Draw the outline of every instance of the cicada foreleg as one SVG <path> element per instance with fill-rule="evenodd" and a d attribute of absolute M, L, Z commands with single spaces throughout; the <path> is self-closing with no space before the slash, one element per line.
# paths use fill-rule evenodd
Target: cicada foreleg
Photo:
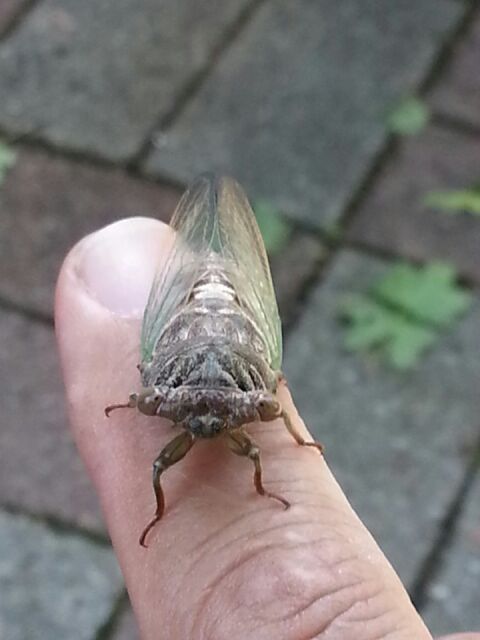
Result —
<path fill-rule="evenodd" d="M 286 411 L 282 409 L 280 415 L 283 420 L 286 427 L 289 432 L 298 444 L 302 446 L 307 446 L 314 447 L 323 455 L 324 451 L 324 447 L 322 443 L 314 441 L 306 441 L 300 433 L 298 432 L 289 415 Z"/>
<path fill-rule="evenodd" d="M 305 440 L 295 427 L 289 415 L 282 407 L 279 401 L 274 395 L 266 394 L 262 392 L 257 397 L 255 403 L 256 409 L 259 416 L 262 421 L 270 421 L 278 418 L 282 418 L 287 429 L 292 436 L 299 445 L 314 447 L 323 454 L 324 448 L 320 442 L 310 442 Z"/>
<path fill-rule="evenodd" d="M 233 453 L 240 456 L 248 457 L 254 464 L 255 469 L 254 474 L 254 482 L 255 488 L 258 494 L 274 499 L 282 503 L 287 510 L 291 505 L 286 499 L 279 495 L 266 490 L 263 485 L 262 478 L 262 470 L 260 458 L 260 452 L 258 447 L 247 435 L 243 430 L 239 429 L 227 433 L 228 444 Z"/>
<path fill-rule="evenodd" d="M 156 500 L 156 510 L 153 518 L 144 529 L 140 537 L 139 542 L 141 546 L 146 547 L 145 541 L 148 534 L 157 523 L 159 522 L 163 515 L 165 507 L 165 503 L 164 494 L 160 482 L 161 475 L 165 470 L 178 462 L 184 457 L 194 444 L 195 438 L 189 431 L 184 431 L 168 443 L 160 453 L 153 463 L 153 484 Z"/>

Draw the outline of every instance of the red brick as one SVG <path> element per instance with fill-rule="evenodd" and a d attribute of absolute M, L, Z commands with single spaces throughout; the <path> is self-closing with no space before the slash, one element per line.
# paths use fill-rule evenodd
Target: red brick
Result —
<path fill-rule="evenodd" d="M 469 34 L 459 45 L 445 74 L 432 93 L 432 104 L 435 111 L 452 115 L 480 127 L 480 14 L 474 22 Z"/>
<path fill-rule="evenodd" d="M 0 189 L 1 232 L 0 237 L 0 296 L 51 315 L 54 285 L 61 263 L 68 249 L 84 235 L 123 217 L 142 215 L 168 220 L 178 198 L 176 190 L 133 178 L 118 169 L 97 168 L 41 152 L 42 151 L 20 150 L 16 164 L 10 171 Z"/>
<path fill-rule="evenodd" d="M 422 135 L 402 143 L 400 149 L 384 166 L 371 191 L 355 216 L 347 235 L 350 240 L 403 256 L 421 260 L 440 259 L 452 262 L 460 272 L 480 282 L 480 220 L 467 214 L 451 215 L 427 208 L 424 204 L 424 197 L 433 190 L 465 189 L 479 182 L 480 138 L 460 134 L 430 126 Z"/>
<path fill-rule="evenodd" d="M 72 440 L 67 424 L 63 395 L 52 328 L 30 321 L 15 313 L 0 311 L 0 335 L 3 346 L 0 358 L 0 386 L 2 390 L 2 427 L 0 431 L 0 448 L 2 459 L 0 467 L 0 501 L 36 513 L 53 515 L 74 523 L 99 529 L 103 528 L 102 520 L 96 497 Z"/>
<path fill-rule="evenodd" d="M 1 0 L 0 5 L 0 34 L 8 27 L 11 21 L 21 8 L 25 5 L 27 0 Z"/>

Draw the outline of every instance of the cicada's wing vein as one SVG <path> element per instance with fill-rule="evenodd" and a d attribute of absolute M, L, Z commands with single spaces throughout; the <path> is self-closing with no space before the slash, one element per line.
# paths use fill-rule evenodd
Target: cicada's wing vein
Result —
<path fill-rule="evenodd" d="M 241 304 L 249 311 L 256 323 L 268 350 L 269 362 L 273 369 L 279 369 L 281 365 L 282 349 L 281 324 L 267 256 L 263 240 L 251 207 L 243 190 L 235 180 L 223 177 L 219 179 L 217 186 L 217 220 L 222 256 L 236 267 L 231 272 L 231 278 Z"/>
<path fill-rule="evenodd" d="M 155 275 L 144 315 L 142 329 L 142 361 L 147 362 L 151 360 L 155 345 L 165 326 L 180 305 L 186 300 L 197 278 L 201 264 L 207 253 L 206 241 L 201 239 L 207 232 L 205 225 L 209 216 L 205 215 L 209 207 L 208 181 L 200 176 L 185 193 L 178 204 L 170 223 L 175 233 L 173 245 L 162 266 Z"/>
<path fill-rule="evenodd" d="M 207 263 L 211 263 L 212 259 L 223 269 L 234 287 L 241 305 L 247 310 L 256 324 L 268 351 L 269 364 L 276 370 L 280 367 L 282 350 L 280 321 L 267 258 L 262 238 L 252 210 L 242 189 L 233 179 L 205 175 L 198 178 L 183 196 L 170 223 L 176 234 L 174 244 L 164 267 L 155 277 L 144 317 L 142 332 L 142 361 L 150 360 L 157 341 L 167 323 L 180 305 L 187 300 L 193 286 Z"/>

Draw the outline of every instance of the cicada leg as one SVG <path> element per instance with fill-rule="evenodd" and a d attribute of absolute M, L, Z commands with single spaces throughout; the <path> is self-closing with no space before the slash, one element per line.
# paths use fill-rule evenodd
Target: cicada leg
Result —
<path fill-rule="evenodd" d="M 280 416 L 283 420 L 286 427 L 289 432 L 298 444 L 302 446 L 306 446 L 315 447 L 323 456 L 324 450 L 324 446 L 319 442 L 310 442 L 305 440 L 296 429 L 290 417 L 286 411 L 282 409 Z"/>
<path fill-rule="evenodd" d="M 138 396 L 135 392 L 129 395 L 129 401 L 126 403 L 108 405 L 104 410 L 106 416 L 109 417 L 111 412 L 118 409 L 131 408 L 135 408 L 137 405 Z"/>
<path fill-rule="evenodd" d="M 287 510 L 291 505 L 286 499 L 279 495 L 268 491 L 264 488 L 262 480 L 262 470 L 260 458 L 260 452 L 257 446 L 247 435 L 243 430 L 240 429 L 226 433 L 229 447 L 236 455 L 247 457 L 253 461 L 255 469 L 254 474 L 254 484 L 258 494 L 274 499 L 282 503 Z"/>
<path fill-rule="evenodd" d="M 153 463 L 153 484 L 157 505 L 154 517 L 148 524 L 143 531 L 139 540 L 140 545 L 146 548 L 145 540 L 147 535 L 162 517 L 164 512 L 165 504 L 164 494 L 160 482 L 160 475 L 167 469 L 182 459 L 194 444 L 194 435 L 187 431 L 184 431 L 168 443 L 160 453 Z"/>
<path fill-rule="evenodd" d="M 288 387 L 288 385 L 285 374 L 280 370 L 279 370 L 275 372 L 275 373 L 277 385 L 281 384 L 286 387 Z"/>

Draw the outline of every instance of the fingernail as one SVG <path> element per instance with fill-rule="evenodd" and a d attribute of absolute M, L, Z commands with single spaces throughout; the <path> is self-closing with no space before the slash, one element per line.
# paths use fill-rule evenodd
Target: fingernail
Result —
<path fill-rule="evenodd" d="M 172 234 L 170 227 L 159 221 L 147 218 L 129 218 L 112 224 L 87 237 L 76 246 L 76 271 L 89 295 L 113 313 L 125 317 L 140 317 L 145 307 L 155 272 L 160 268 L 171 246 Z"/>

